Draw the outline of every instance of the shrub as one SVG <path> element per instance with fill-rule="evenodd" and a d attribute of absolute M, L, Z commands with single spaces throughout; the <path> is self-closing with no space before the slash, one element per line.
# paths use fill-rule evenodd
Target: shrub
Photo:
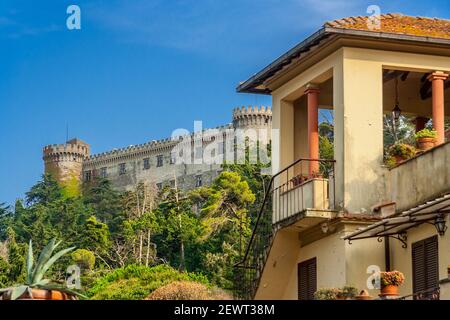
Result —
<path fill-rule="evenodd" d="M 346 297 L 347 298 L 353 298 L 358 295 L 358 289 L 352 286 L 345 286 L 341 289 L 342 291 L 342 296 Z"/>
<path fill-rule="evenodd" d="M 406 144 L 400 143 L 399 143 L 392 145 L 389 149 L 389 155 L 394 157 L 396 156 L 401 157 L 405 159 L 408 159 L 412 157 L 416 154 L 416 150 L 413 146 Z"/>
<path fill-rule="evenodd" d="M 317 290 L 314 294 L 314 299 L 317 300 L 335 300 L 340 296 L 342 295 L 342 290 L 337 288 L 324 288 Z"/>
<path fill-rule="evenodd" d="M 83 269 L 86 270 L 93 270 L 93 269 L 95 265 L 95 257 L 94 253 L 88 250 L 84 249 L 78 249 L 73 252 L 72 251 L 71 257 L 73 262 L 78 265 Z"/>
<path fill-rule="evenodd" d="M 427 129 L 423 129 L 415 134 L 414 136 L 416 140 L 420 138 L 436 138 L 437 136 L 437 132 L 434 130 Z"/>
<path fill-rule="evenodd" d="M 200 283 L 188 281 L 175 281 L 157 289 L 150 294 L 145 300 L 230 300 L 233 298 L 228 294 L 220 289 L 214 288 L 209 288 L 205 285 Z"/>
<path fill-rule="evenodd" d="M 398 271 L 391 271 L 389 272 L 381 272 L 380 276 L 381 278 L 381 282 L 382 286 L 392 285 L 395 286 L 399 286 L 403 284 L 405 279 L 404 274 Z"/>
<path fill-rule="evenodd" d="M 125 267 L 117 269 L 102 277 L 96 280 L 91 288 L 87 293 L 90 298 L 96 300 L 142 300 L 155 290 L 173 281 L 190 281 L 199 282 L 208 285 L 208 280 L 202 275 L 192 273 L 180 272 L 166 265 L 161 265 L 154 267 L 149 267 L 133 265 L 129 265 Z"/>

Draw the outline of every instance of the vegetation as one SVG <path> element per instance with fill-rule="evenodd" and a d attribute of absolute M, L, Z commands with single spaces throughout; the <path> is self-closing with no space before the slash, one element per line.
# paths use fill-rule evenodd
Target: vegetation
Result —
<path fill-rule="evenodd" d="M 393 145 L 392 145 L 389 150 L 389 155 L 395 157 L 399 157 L 403 159 L 408 159 L 412 157 L 416 154 L 417 150 L 412 146 L 408 144 L 398 143 Z"/>
<path fill-rule="evenodd" d="M 336 288 L 324 288 L 317 290 L 314 294 L 314 299 L 317 300 L 337 300 L 338 297 L 341 292 L 340 289 Z"/>
<path fill-rule="evenodd" d="M 398 271 L 392 271 L 388 272 L 381 272 L 381 285 L 384 286 L 392 285 L 395 286 L 399 286 L 403 284 L 405 280 L 404 274 L 402 272 Z"/>
<path fill-rule="evenodd" d="M 341 288 L 324 288 L 320 289 L 314 293 L 314 299 L 317 300 L 329 300 L 348 299 L 352 299 L 356 297 L 358 293 L 358 291 L 355 287 L 349 286 L 345 286 Z"/>
<path fill-rule="evenodd" d="M 56 242 L 56 239 L 52 239 L 42 251 L 37 261 L 35 261 L 33 255 L 32 242 L 30 241 L 28 248 L 28 252 L 26 260 L 26 274 L 25 283 L 1 290 L 0 291 L 2 295 L 8 295 L 9 299 L 15 300 L 24 295 L 32 298 L 33 294 L 32 289 L 57 290 L 65 292 L 74 295 L 79 295 L 77 292 L 70 290 L 63 285 L 57 284 L 48 279 L 44 279 L 44 277 L 47 272 L 55 263 L 59 259 L 66 254 L 74 249 L 73 247 L 62 250 L 53 255 L 54 250 L 59 246 L 61 242 Z"/>
<path fill-rule="evenodd" d="M 217 288 L 210 288 L 204 284 L 188 281 L 176 281 L 164 286 L 157 289 L 152 293 L 148 296 L 146 300 L 230 300 L 233 298 L 224 291 Z"/>
<path fill-rule="evenodd" d="M 81 269 L 83 292 L 93 299 L 144 299 L 155 289 L 172 281 L 198 281 L 216 286 L 227 290 L 231 289 L 234 276 L 234 265 L 243 251 L 250 236 L 253 221 L 250 215 L 264 198 L 268 177 L 256 173 L 264 166 L 247 164 L 224 166 L 224 170 L 211 185 L 187 193 L 178 189 L 176 185 L 159 190 L 154 186 L 147 184 L 138 184 L 132 191 L 121 193 L 115 191 L 108 180 L 98 179 L 82 186 L 80 195 L 69 194 L 49 175 L 45 175 L 26 195 L 25 199 L 17 201 L 14 208 L 0 205 L 0 287 L 8 287 L 23 283 L 29 287 L 37 284 L 27 281 L 27 264 L 24 258 L 29 251 L 28 242 L 33 241 L 32 253 L 36 253 L 56 238 L 61 239 L 61 245 L 79 248 L 68 256 L 55 262 L 54 267 L 48 271 L 48 277 L 59 283 L 65 281 L 67 266 L 76 263 Z"/>
<path fill-rule="evenodd" d="M 414 135 L 415 139 L 417 140 L 421 138 L 435 138 L 437 137 L 437 133 L 435 130 L 431 130 L 426 128 L 418 132 Z"/>
<path fill-rule="evenodd" d="M 95 281 L 92 287 L 87 293 L 90 298 L 96 300 L 142 300 L 155 290 L 172 282 L 177 281 L 193 281 L 207 285 L 210 283 L 205 276 L 194 273 L 180 272 L 169 266 L 165 265 L 159 265 L 154 267 L 150 267 L 134 265 L 129 265 L 123 268 L 119 268 L 100 278 Z"/>

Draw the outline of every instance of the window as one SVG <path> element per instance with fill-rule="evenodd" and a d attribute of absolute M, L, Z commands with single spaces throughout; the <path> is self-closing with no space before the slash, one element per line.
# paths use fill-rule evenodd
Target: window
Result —
<path fill-rule="evenodd" d="M 203 155 L 203 147 L 197 147 L 195 150 L 195 159 L 202 159 Z"/>
<path fill-rule="evenodd" d="M 175 187 L 175 180 L 171 180 L 170 183 L 170 187 L 173 188 Z"/>
<path fill-rule="evenodd" d="M 312 259 L 308 260 L 298 264 L 298 300 L 314 300 L 314 294 L 317 290 L 317 262 L 316 257 Z"/>
<path fill-rule="evenodd" d="M 162 183 L 157 183 L 156 185 L 158 189 L 158 190 L 162 190 Z"/>
<path fill-rule="evenodd" d="M 158 155 L 157 158 L 157 167 L 162 167 L 163 165 L 163 155 Z"/>
<path fill-rule="evenodd" d="M 119 175 L 124 175 L 126 172 L 126 165 L 125 163 L 121 163 L 120 165 L 119 163 Z"/>
<path fill-rule="evenodd" d="M 106 178 L 107 176 L 107 167 L 102 167 L 100 170 L 100 177 L 102 178 Z"/>
<path fill-rule="evenodd" d="M 221 155 L 225 153 L 225 142 L 220 142 L 218 148 L 218 154 Z"/>
<path fill-rule="evenodd" d="M 150 169 L 150 160 L 149 158 L 145 158 L 144 160 L 143 158 L 143 162 L 144 170 L 146 170 Z"/>
<path fill-rule="evenodd" d="M 412 244 L 412 252 L 413 286 L 413 293 L 417 293 L 428 290 L 431 290 L 439 286 L 439 272 L 438 249 L 438 237 L 435 236 Z M 421 296 L 422 299 L 427 299 L 426 294 Z M 430 292 L 430 298 L 433 292 Z"/>
<path fill-rule="evenodd" d="M 89 171 L 85 171 L 85 180 L 86 182 L 90 182 L 92 178 L 92 173 L 89 169 Z"/>
<path fill-rule="evenodd" d="M 171 153 L 170 164 L 176 164 L 176 155 L 175 153 Z"/>
<path fill-rule="evenodd" d="M 196 187 L 201 187 L 202 185 L 202 177 L 201 175 L 197 175 L 196 178 Z"/>

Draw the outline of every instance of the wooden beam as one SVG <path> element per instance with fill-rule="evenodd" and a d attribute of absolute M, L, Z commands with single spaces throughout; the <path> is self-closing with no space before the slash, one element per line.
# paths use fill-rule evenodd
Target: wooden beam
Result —
<path fill-rule="evenodd" d="M 432 97 L 432 93 L 431 88 L 432 86 L 430 81 L 429 81 L 423 85 L 420 90 L 421 99 L 424 100 L 428 99 Z M 446 90 L 450 88 L 450 81 L 447 81 L 444 86 L 444 90 Z"/>

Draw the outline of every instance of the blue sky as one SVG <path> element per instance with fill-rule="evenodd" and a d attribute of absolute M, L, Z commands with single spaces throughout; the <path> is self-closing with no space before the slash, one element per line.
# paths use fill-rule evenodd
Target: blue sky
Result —
<path fill-rule="evenodd" d="M 67 122 L 71 137 L 78 137 L 91 144 L 94 153 L 169 136 L 174 128 L 192 129 L 194 120 L 201 120 L 209 127 L 229 122 L 232 108 L 243 105 L 270 105 L 270 97 L 238 94 L 234 90 L 238 82 L 244 80 L 321 26 L 327 20 L 354 15 L 364 15 L 369 4 L 379 4 L 383 12 L 401 12 L 406 14 L 450 18 L 450 4 L 446 1 L 409 1 L 273 0 L 85 0 L 31 0 L 27 1 L 2 0 L 0 5 L 0 115 L 2 122 L 0 129 L 0 201 L 13 202 L 24 194 L 40 177 L 43 170 L 42 147 L 47 144 L 64 142 Z M 66 27 L 66 9 L 72 3 L 81 7 L 82 30 L 69 31 Z"/>

